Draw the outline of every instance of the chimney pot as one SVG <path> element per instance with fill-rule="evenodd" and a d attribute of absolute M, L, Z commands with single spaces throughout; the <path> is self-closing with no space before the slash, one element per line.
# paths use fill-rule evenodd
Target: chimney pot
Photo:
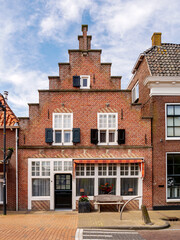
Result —
<path fill-rule="evenodd" d="M 159 32 L 155 32 L 155 34 L 154 32 L 151 38 L 152 42 L 152 46 L 161 46 L 161 34 L 163 34 Z"/>

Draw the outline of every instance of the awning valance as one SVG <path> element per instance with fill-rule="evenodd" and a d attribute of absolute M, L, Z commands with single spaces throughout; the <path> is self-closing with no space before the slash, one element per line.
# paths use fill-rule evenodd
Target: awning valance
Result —
<path fill-rule="evenodd" d="M 95 163 L 93 164 L 100 163 L 141 163 L 145 160 L 141 159 L 76 159 L 75 158 L 74 163 L 80 164 L 79 163 L 83 164 L 90 163 Z"/>

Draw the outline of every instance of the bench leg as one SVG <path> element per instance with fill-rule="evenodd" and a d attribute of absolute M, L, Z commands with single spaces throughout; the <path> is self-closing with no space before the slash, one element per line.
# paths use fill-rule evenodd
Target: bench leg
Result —
<path fill-rule="evenodd" d="M 120 212 L 120 203 L 118 206 L 118 212 Z"/>
<path fill-rule="evenodd" d="M 98 205 L 98 211 L 100 214 L 100 205 Z"/>

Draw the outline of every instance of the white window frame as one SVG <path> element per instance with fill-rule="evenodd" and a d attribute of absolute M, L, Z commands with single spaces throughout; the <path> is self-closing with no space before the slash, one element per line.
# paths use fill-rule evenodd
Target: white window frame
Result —
<path fill-rule="evenodd" d="M 118 136 L 117 132 L 118 128 L 118 113 L 98 113 L 98 145 L 118 145 Z M 116 119 L 115 128 L 109 128 L 108 125 L 108 116 L 110 115 L 115 115 L 116 117 Z M 107 115 L 107 127 L 105 128 L 100 128 L 100 122 L 99 124 L 100 119 L 100 115 Z M 102 130 L 106 131 L 106 142 L 101 143 L 100 140 L 100 131 Z M 115 133 L 115 141 L 113 142 L 109 142 L 109 131 L 114 131 Z"/>
<path fill-rule="evenodd" d="M 135 103 L 136 100 L 139 99 L 139 82 L 137 82 L 132 89 L 132 103 Z"/>
<path fill-rule="evenodd" d="M 73 122 L 73 113 L 53 113 L 53 145 L 73 145 L 72 138 Z M 64 116 L 66 116 L 69 115 L 71 116 L 71 127 L 69 128 L 64 128 L 63 126 L 63 122 Z M 61 115 L 62 117 L 62 128 L 55 128 L 55 116 L 58 116 L 56 115 Z M 60 143 L 56 143 L 55 140 L 55 132 L 56 130 L 60 130 L 61 132 L 62 142 Z M 70 131 L 70 142 L 64 142 L 64 132 L 66 131 Z"/>
<path fill-rule="evenodd" d="M 3 185 L 3 173 L 0 174 L 2 177 L 1 179 L 0 177 L 0 181 Z M 3 201 L 0 201 L 0 205 L 3 204 Z M 3 191 L 2 194 L 3 195 Z M 7 192 L 7 191 L 6 190 L 6 192 Z M 4 196 L 2 196 L 2 197 L 3 197 Z"/>
<path fill-rule="evenodd" d="M 80 89 L 90 89 L 90 76 L 88 75 L 81 75 L 80 78 Z M 83 79 L 87 79 L 87 85 L 85 88 L 83 85 Z"/>
<path fill-rule="evenodd" d="M 167 177 L 167 155 L 170 154 L 180 154 L 180 152 L 166 152 L 166 202 L 180 202 L 180 199 L 168 199 L 168 192 Z"/>
<path fill-rule="evenodd" d="M 180 140 L 180 137 L 168 137 L 167 134 L 167 105 L 180 105 L 180 103 L 165 103 L 165 134 L 166 140 Z"/>

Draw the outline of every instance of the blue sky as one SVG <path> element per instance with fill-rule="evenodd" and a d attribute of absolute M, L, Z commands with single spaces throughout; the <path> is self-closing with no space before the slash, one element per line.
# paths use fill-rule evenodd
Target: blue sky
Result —
<path fill-rule="evenodd" d="M 131 71 L 140 53 L 151 46 L 151 37 L 154 32 L 162 32 L 162 42 L 175 43 L 180 43 L 180 0 L 152 0 L 150 1 L 144 0 L 43 0 L 0 0 L 0 92 L 3 93 L 6 89 L 9 93 L 8 103 L 18 117 L 23 116 L 28 116 L 28 107 L 27 103 L 38 102 L 38 89 L 48 89 L 48 76 L 58 75 L 58 62 L 68 62 L 68 49 L 74 49 L 78 48 L 78 44 L 77 35 L 81 35 L 81 24 L 89 24 L 88 34 L 92 35 L 92 48 L 102 49 L 102 62 L 112 62 L 112 75 L 118 75 L 122 76 L 122 88 L 126 88 L 128 83 L 132 76 Z"/>

